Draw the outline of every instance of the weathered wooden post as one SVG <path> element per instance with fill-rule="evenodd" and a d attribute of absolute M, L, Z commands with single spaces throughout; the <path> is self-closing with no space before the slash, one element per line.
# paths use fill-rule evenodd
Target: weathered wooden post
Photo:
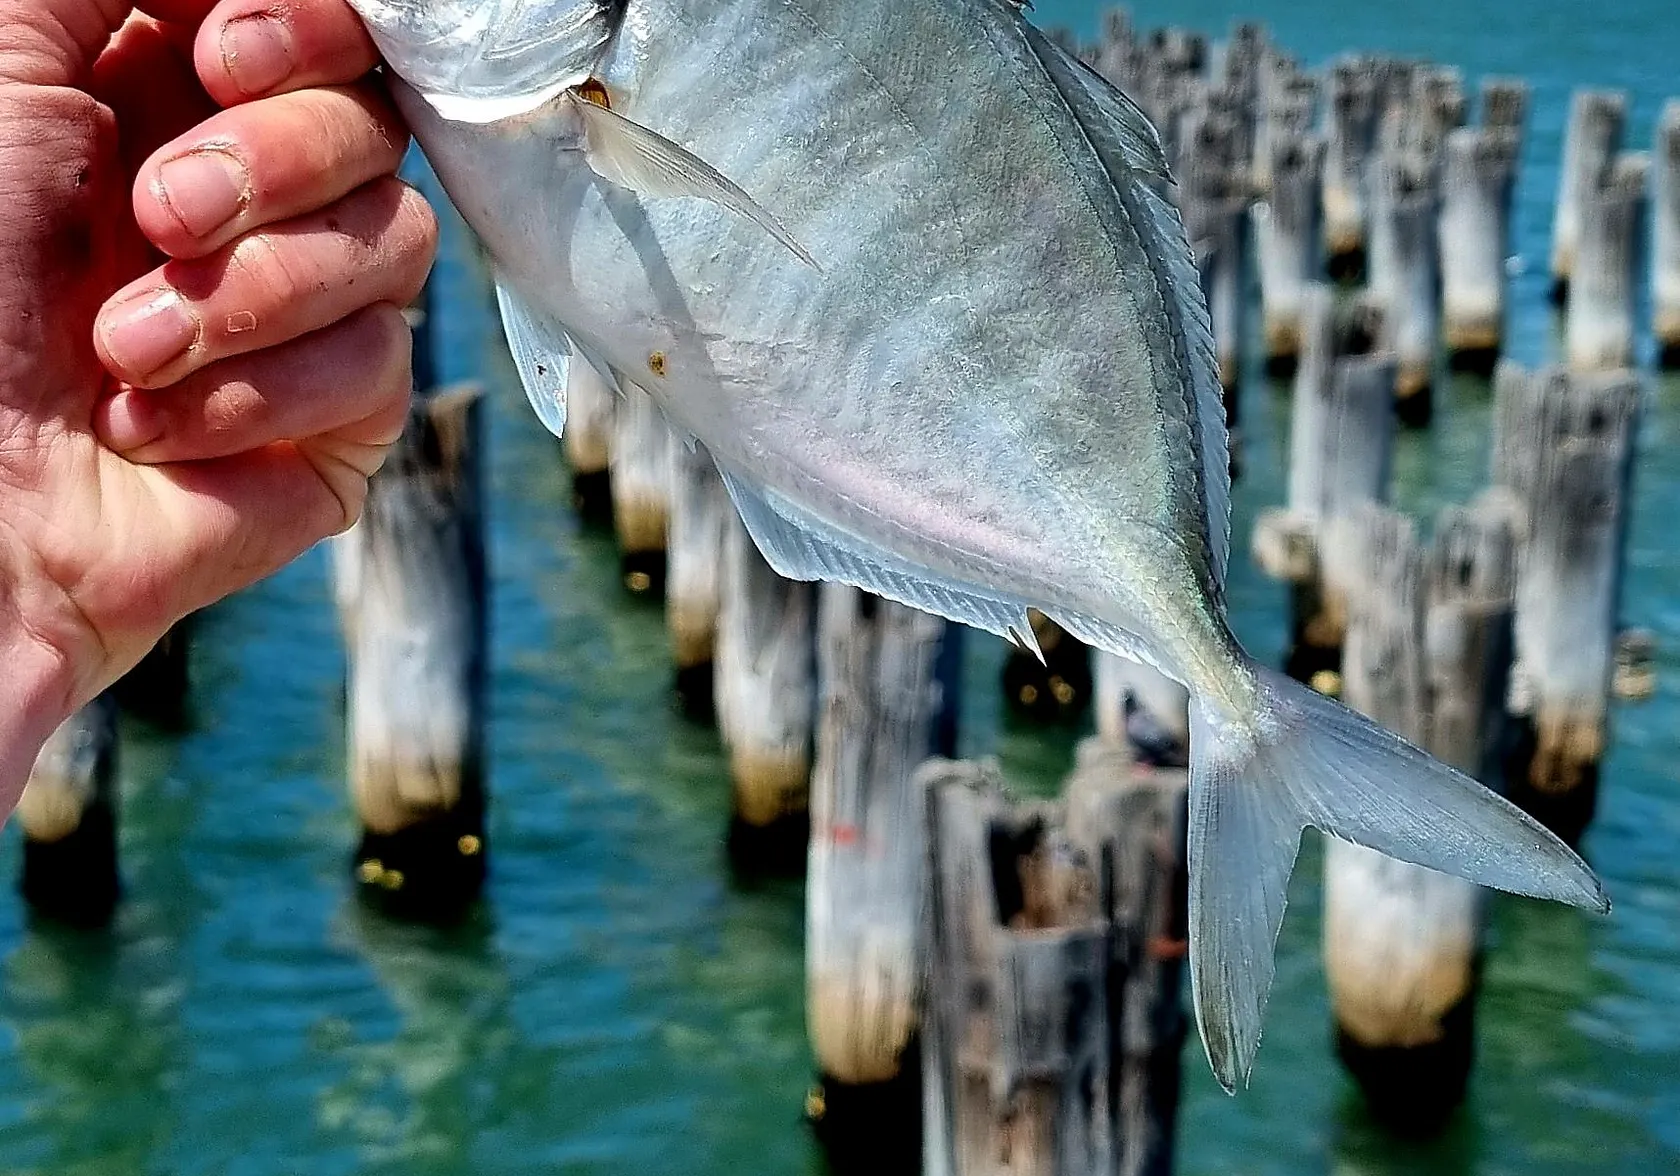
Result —
<path fill-rule="evenodd" d="M 1187 776 L 1183 769 L 1151 766 L 1134 758 L 1134 748 L 1098 736 L 1081 743 L 1075 768 L 1064 786 L 1069 841 L 1096 870 L 1100 917 L 1109 929 L 1108 994 L 1108 1076 L 1114 1172 L 1128 1176 L 1168 1176 L 1172 1171 L 1183 1044 L 1189 1030 L 1182 997 L 1188 906 L 1186 858 Z M 1140 667 L 1135 681 L 1154 672 Z"/>
<path fill-rule="evenodd" d="M 1096 1176 L 1113 1170 L 1109 1086 L 1109 936 L 1103 923 L 1094 871 L 1054 824 L 1054 810 L 1041 807 L 1010 811 L 993 768 L 935 760 L 916 775 L 929 809 L 929 983 L 924 1050 L 926 1120 L 924 1172 L 964 1176 Z"/>
<path fill-rule="evenodd" d="M 1658 122 L 1653 160 L 1652 200 L 1653 204 L 1652 251 L 1652 282 L 1653 328 L 1659 352 L 1659 362 L 1665 367 L 1680 368 L 1680 97 L 1666 102 Z"/>
<path fill-rule="evenodd" d="M 963 1176 L 1099 1176 L 1164 1176 L 1171 1171 L 1182 1045 L 1187 1029 L 1181 996 L 1187 908 L 1185 772 L 1141 764 L 1126 744 L 1098 736 L 1083 743 L 1062 804 L 1010 804 L 992 765 L 931 760 L 917 774 L 929 811 L 928 985 L 923 1042 L 925 1121 L 924 1172 Z"/>
<path fill-rule="evenodd" d="M 1365 272 L 1366 194 L 1368 160 L 1374 145 L 1377 120 L 1377 91 L 1372 59 L 1365 57 L 1343 57 L 1330 66 L 1326 113 L 1326 154 L 1324 170 L 1323 214 L 1328 273 L 1333 280 L 1355 280 Z"/>
<path fill-rule="evenodd" d="M 1449 509 L 1442 514 L 1435 544 L 1427 554 L 1419 553 L 1408 518 L 1370 505 L 1342 523 L 1346 541 L 1358 549 L 1365 576 L 1349 597 L 1349 629 L 1343 664 L 1343 700 L 1467 772 L 1488 780 L 1501 743 L 1516 543 L 1508 514 L 1495 507 Z M 1473 1054 L 1481 911 L 1480 891 L 1471 884 L 1332 839 L 1326 842 L 1324 948 L 1340 1058 L 1360 1083 L 1376 1116 L 1413 1131 L 1436 1127 L 1463 1099 Z"/>
<path fill-rule="evenodd" d="M 1320 197 L 1324 156 L 1324 142 L 1314 136 L 1277 134 L 1267 140 L 1270 183 L 1265 198 L 1254 206 L 1256 253 L 1262 293 L 1262 317 L 1268 371 L 1279 376 L 1294 372 L 1301 350 L 1303 301 L 1308 284 L 1318 279 L 1321 269 Z"/>
<path fill-rule="evenodd" d="M 1591 818 L 1596 799 L 1598 764 L 1606 744 L 1608 695 L 1611 684 L 1640 386 L 1632 372 L 1573 376 L 1554 368 L 1533 375 L 1504 363 L 1496 374 L 1493 483 L 1511 490 L 1522 507 L 1524 543 L 1517 584 L 1512 706 L 1523 726 L 1505 772 L 1511 797 L 1567 840 L 1576 840 Z"/>
<path fill-rule="evenodd" d="M 1582 372 L 1618 370 L 1632 365 L 1635 334 L 1635 297 L 1638 237 L 1643 216 L 1647 160 L 1643 155 L 1624 155 L 1615 160 L 1600 183 L 1577 193 L 1578 226 L 1566 316 L 1565 349 L 1569 368 Z"/>
<path fill-rule="evenodd" d="M 1312 287 L 1307 300 L 1305 350 L 1296 381 L 1292 416 L 1288 490 L 1285 508 L 1265 511 L 1255 525 L 1252 555 L 1267 574 L 1291 586 L 1291 645 L 1285 671 L 1334 694 L 1345 619 L 1340 588 L 1344 561 L 1343 554 L 1322 545 L 1327 526 L 1359 503 L 1385 500 L 1395 426 L 1392 405 L 1396 363 L 1392 355 L 1338 356 L 1346 347 L 1347 321 L 1338 321 L 1332 292 L 1321 284 Z"/>
<path fill-rule="evenodd" d="M 729 841 L 732 857 L 743 868 L 781 873 L 804 871 L 809 833 L 809 786 L 815 704 L 814 585 L 781 578 L 765 561 L 733 511 L 724 538 L 721 601 L 714 658 L 714 693 L 720 734 L 729 754 L 733 799 Z"/>
<path fill-rule="evenodd" d="M 120 895 L 116 834 L 117 786 L 116 782 L 117 716 L 115 700 L 107 693 L 94 700 L 59 727 L 40 752 L 17 806 L 16 819 L 23 832 L 23 859 L 19 891 L 35 913 L 75 926 L 96 927 L 109 923 Z"/>
<path fill-rule="evenodd" d="M 1487 77 L 1480 82 L 1481 125 L 1485 129 L 1506 129 L 1518 134 L 1519 144 L 1526 127 L 1531 91 L 1527 82 L 1522 79 Z"/>
<path fill-rule="evenodd" d="M 1401 422 L 1415 426 L 1427 424 L 1432 413 L 1432 386 L 1440 316 L 1438 254 L 1439 174 L 1431 159 L 1415 152 L 1391 149 L 1378 153 L 1371 168 L 1373 245 L 1370 257 L 1372 291 L 1383 311 L 1385 346 L 1397 355 L 1396 408 Z"/>
<path fill-rule="evenodd" d="M 921 989 L 926 846 L 923 828 L 926 801 L 912 781 L 916 768 L 931 756 L 953 750 L 942 746 L 942 716 L 954 712 L 956 680 L 941 681 L 944 644 L 958 640 L 958 628 L 930 615 L 841 585 L 819 587 L 817 660 L 819 695 L 815 757 L 811 774 L 811 832 L 807 887 L 807 1022 L 821 1081 L 823 1116 L 818 1126 L 836 1153 L 858 1153 L 882 1160 L 919 1153 L 920 1064 L 914 1049 Z"/>
<path fill-rule="evenodd" d="M 615 409 L 618 397 L 602 376 L 589 363 L 575 355 L 568 366 L 566 422 L 563 447 L 571 472 L 574 504 L 581 518 L 590 524 L 606 524 L 613 518 L 613 500 L 610 471 Z"/>
<path fill-rule="evenodd" d="M 670 505 L 670 447 L 676 442 L 660 410 L 646 391 L 627 383 L 615 411 L 610 474 L 613 509 L 624 586 L 630 593 L 663 599 L 667 566 L 667 545 Z"/>
<path fill-rule="evenodd" d="M 1554 216 L 1551 253 L 1552 299 L 1560 304 L 1566 300 L 1574 273 L 1574 264 L 1580 234 L 1582 201 L 1588 193 L 1601 186 L 1622 143 L 1627 107 L 1627 96 L 1621 92 L 1577 89 L 1572 95 Z"/>
<path fill-rule="evenodd" d="M 1188 235 L 1195 251 L 1214 334 L 1221 381 L 1225 393 L 1228 427 L 1237 424 L 1237 396 L 1247 319 L 1249 261 L 1248 206 L 1245 135 L 1234 112 L 1215 106 L 1210 100 L 1191 112 L 1184 122 L 1179 178 L 1179 197 Z"/>
<path fill-rule="evenodd" d="M 1506 254 L 1510 239 L 1510 218 L 1519 140 L 1514 130 L 1462 127 L 1449 132 L 1445 141 L 1438 243 L 1439 247 L 1443 328 L 1449 361 L 1454 368 L 1490 376 L 1503 345 L 1506 277 Z"/>
<path fill-rule="evenodd" d="M 362 520 L 338 541 L 347 548 L 340 566 L 351 569 L 358 594 L 344 624 L 348 654 L 348 744 L 351 796 L 363 829 L 353 868 L 362 893 L 390 912 L 430 920 L 456 917 L 477 898 L 486 874 L 486 794 L 483 776 L 487 603 L 482 486 L 482 400 L 478 388 L 466 385 L 416 400 L 403 435 L 370 485 Z"/>
<path fill-rule="evenodd" d="M 669 525 L 666 594 L 666 619 L 675 667 L 675 693 L 684 712 L 698 719 L 713 714 L 713 659 L 720 606 L 724 538 L 733 507 L 711 456 L 701 447 L 677 443 L 669 446 L 671 502 Z"/>

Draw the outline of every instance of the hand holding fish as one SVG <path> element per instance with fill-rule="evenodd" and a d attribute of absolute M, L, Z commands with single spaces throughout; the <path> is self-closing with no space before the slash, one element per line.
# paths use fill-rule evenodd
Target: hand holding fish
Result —
<path fill-rule="evenodd" d="M 394 178 L 408 135 L 373 79 L 374 46 L 342 0 L 300 0 L 274 7 L 257 0 L 150 0 L 137 12 L 122 0 L 0 0 L 0 256 L 8 266 L 0 294 L 0 686 L 0 814 L 11 810 L 40 741 L 67 715 L 133 665 L 176 619 L 272 571 L 357 517 L 369 477 L 402 427 L 410 387 L 409 338 L 399 308 L 421 288 L 435 246 L 435 220 L 420 198 Z"/>

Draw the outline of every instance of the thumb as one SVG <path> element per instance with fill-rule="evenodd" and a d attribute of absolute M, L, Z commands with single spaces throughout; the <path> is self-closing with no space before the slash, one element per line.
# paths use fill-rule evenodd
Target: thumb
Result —
<path fill-rule="evenodd" d="M 133 8 L 129 0 L 0 0 L 0 81 L 51 86 L 78 86 L 85 82 L 94 62 Z"/>

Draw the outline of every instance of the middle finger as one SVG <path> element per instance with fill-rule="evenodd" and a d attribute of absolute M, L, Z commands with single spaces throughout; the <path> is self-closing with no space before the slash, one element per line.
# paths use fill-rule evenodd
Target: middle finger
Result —
<path fill-rule="evenodd" d="M 101 310 L 93 334 L 102 361 L 112 374 L 138 388 L 162 388 L 217 360 L 269 347 L 317 330 L 377 301 L 408 305 L 422 288 L 436 246 L 437 220 L 420 195 L 392 176 L 373 181 L 325 209 L 251 232 L 205 258 L 172 261 L 119 291 Z"/>
<path fill-rule="evenodd" d="M 375 178 L 395 172 L 407 144 L 407 132 L 377 84 L 366 82 L 354 86 L 305 90 L 248 103 L 217 114 L 156 151 L 138 171 L 132 200 L 138 225 L 156 247 L 176 258 L 202 257 L 249 230 L 322 207 Z"/>

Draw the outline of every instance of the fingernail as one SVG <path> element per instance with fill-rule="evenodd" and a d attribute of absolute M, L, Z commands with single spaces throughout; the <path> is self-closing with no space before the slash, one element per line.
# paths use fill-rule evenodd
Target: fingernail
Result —
<path fill-rule="evenodd" d="M 224 150 L 204 150 L 171 159 L 158 168 L 157 195 L 185 229 L 195 237 L 206 237 L 223 227 L 241 211 L 248 198 L 249 177 L 242 163 Z"/>
<path fill-rule="evenodd" d="M 100 434 L 106 445 L 119 453 L 132 454 L 162 437 L 165 425 L 161 415 L 153 410 L 144 392 L 124 391 L 106 402 L 101 423 Z"/>
<path fill-rule="evenodd" d="M 268 92 L 289 77 L 294 68 L 291 32 L 284 21 L 269 13 L 260 13 L 235 19 L 226 24 L 221 32 L 220 47 L 224 66 L 233 82 L 245 95 L 252 96 Z"/>
<path fill-rule="evenodd" d="M 176 291 L 165 288 L 140 295 L 105 313 L 103 327 L 105 349 L 109 358 L 131 378 L 140 379 L 160 370 L 185 353 L 199 336 L 199 322 Z"/>

